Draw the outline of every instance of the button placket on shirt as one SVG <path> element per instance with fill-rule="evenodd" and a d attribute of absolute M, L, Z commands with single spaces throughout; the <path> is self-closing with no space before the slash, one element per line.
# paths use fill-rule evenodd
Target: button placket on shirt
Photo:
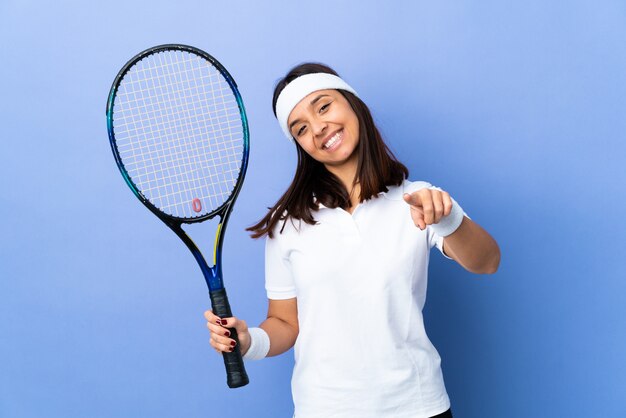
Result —
<path fill-rule="evenodd" d="M 344 237 L 350 242 L 356 244 L 361 241 L 361 233 L 359 228 L 358 221 L 359 217 L 363 210 L 361 203 L 355 210 L 352 214 L 340 208 L 341 220 L 341 232 Z"/>

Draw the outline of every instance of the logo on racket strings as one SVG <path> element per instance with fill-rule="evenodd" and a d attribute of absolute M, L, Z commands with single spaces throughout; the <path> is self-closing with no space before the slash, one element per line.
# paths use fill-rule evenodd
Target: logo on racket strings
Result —
<path fill-rule="evenodd" d="M 201 212 L 202 208 L 202 204 L 199 198 L 194 198 L 192 201 L 192 209 L 196 212 L 198 213 Z"/>

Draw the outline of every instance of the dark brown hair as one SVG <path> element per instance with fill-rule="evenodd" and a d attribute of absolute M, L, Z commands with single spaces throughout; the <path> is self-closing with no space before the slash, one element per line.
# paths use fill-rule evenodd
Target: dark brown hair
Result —
<path fill-rule="evenodd" d="M 297 149 L 298 161 L 294 178 L 285 193 L 259 222 L 246 229 L 252 232 L 252 238 L 258 238 L 267 235 L 273 239 L 273 231 L 277 223 L 289 219 L 300 220 L 312 225 L 316 223 L 312 212 L 320 209 L 313 196 L 326 207 L 347 209 L 351 207 L 350 196 L 342 182 L 325 168 L 325 166 L 308 155 L 294 139 Z M 400 185 L 408 175 L 408 169 L 398 161 L 384 142 L 374 122 L 370 111 L 363 101 L 350 92 L 338 90 L 348 101 L 359 121 L 359 142 L 355 151 L 359 155 L 355 183 L 360 183 L 361 191 L 360 202 L 376 197 L 378 193 L 388 191 L 387 186 Z M 337 75 L 330 67 L 316 63 L 306 63 L 294 67 L 275 87 L 273 98 L 273 110 L 276 115 L 276 103 L 279 95 L 290 82 L 303 75 L 314 73 L 326 73 Z M 284 229 L 284 222 L 280 232 Z"/>

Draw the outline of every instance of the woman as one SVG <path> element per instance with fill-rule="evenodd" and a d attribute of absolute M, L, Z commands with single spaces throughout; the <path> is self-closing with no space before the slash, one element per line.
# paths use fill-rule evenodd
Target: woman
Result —
<path fill-rule="evenodd" d="M 408 169 L 398 161 L 384 143 L 368 109 L 353 89 L 331 69 L 320 64 L 304 64 L 294 68 L 276 86 L 273 102 L 274 112 L 284 133 L 297 146 L 298 164 L 295 176 L 289 188 L 264 218 L 250 229 L 255 237 L 266 236 L 266 286 L 269 302 L 267 319 L 257 328 L 248 328 L 244 320 L 236 318 L 218 318 L 209 311 L 205 313 L 213 347 L 219 352 L 232 350 L 234 343 L 227 328 L 237 329 L 244 359 L 258 359 L 283 353 L 295 345 L 295 364 L 292 382 L 296 418 L 331 417 L 382 418 L 451 417 L 450 404 L 443 381 L 438 354 L 425 333 L 422 314 L 425 298 L 429 251 L 433 246 L 471 272 L 483 274 L 495 273 L 501 256 L 496 242 L 477 224 L 468 218 L 448 193 L 425 182 L 408 182 Z"/>

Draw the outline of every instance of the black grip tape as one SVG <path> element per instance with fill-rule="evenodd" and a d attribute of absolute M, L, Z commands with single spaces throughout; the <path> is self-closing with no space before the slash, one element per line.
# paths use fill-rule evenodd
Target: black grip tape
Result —
<path fill-rule="evenodd" d="M 223 352 L 224 362 L 227 374 L 227 383 L 230 388 L 236 388 L 244 386 L 249 383 L 249 379 L 245 370 L 244 363 L 240 352 L 238 335 L 234 328 L 228 328 L 231 334 L 230 337 L 237 342 L 232 352 Z M 222 289 L 214 291 L 210 291 L 210 297 L 214 314 L 221 318 L 231 317 L 232 314 L 225 289 Z"/>

